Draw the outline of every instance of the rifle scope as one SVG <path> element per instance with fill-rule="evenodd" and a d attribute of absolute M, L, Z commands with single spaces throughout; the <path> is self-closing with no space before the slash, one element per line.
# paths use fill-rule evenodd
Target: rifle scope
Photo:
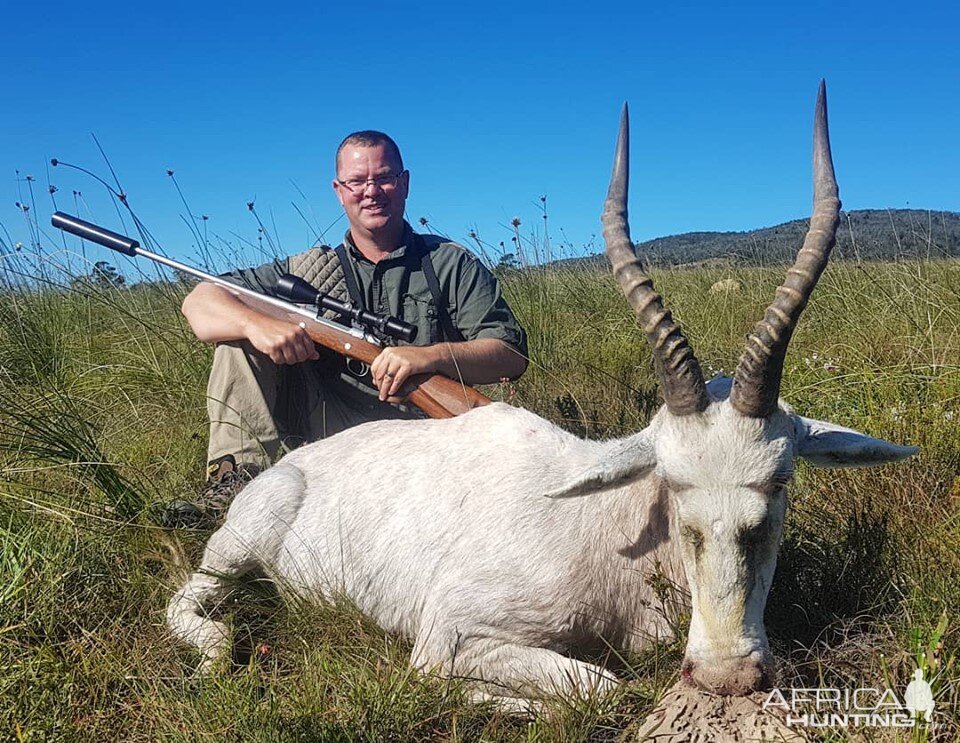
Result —
<path fill-rule="evenodd" d="M 411 343 L 416 336 L 418 327 L 393 317 L 370 312 L 356 308 L 350 303 L 340 301 L 321 293 L 309 283 L 301 278 L 291 274 L 284 274 L 277 282 L 275 290 L 283 298 L 294 303 L 314 305 L 349 317 L 355 322 L 365 327 L 375 329 L 385 335 Z"/>

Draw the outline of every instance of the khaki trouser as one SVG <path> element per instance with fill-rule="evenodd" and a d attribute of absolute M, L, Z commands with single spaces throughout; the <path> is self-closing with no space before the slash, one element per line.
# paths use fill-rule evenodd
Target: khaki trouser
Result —
<path fill-rule="evenodd" d="M 363 410 L 326 390 L 314 364 L 307 363 L 290 366 L 277 365 L 246 341 L 217 344 L 207 392 L 210 427 L 208 462 L 228 454 L 234 456 L 237 463 L 254 464 L 262 468 L 268 467 L 288 451 L 307 442 L 325 438 L 352 426 L 375 419 L 407 417 L 390 406 L 372 403 Z"/>

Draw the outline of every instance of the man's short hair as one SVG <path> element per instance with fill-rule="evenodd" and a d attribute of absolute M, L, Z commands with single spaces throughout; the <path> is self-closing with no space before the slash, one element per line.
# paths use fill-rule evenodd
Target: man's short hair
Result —
<path fill-rule="evenodd" d="M 396 156 L 401 172 L 404 168 L 402 157 L 398 145 L 388 134 L 375 130 L 361 130 L 350 134 L 345 137 L 337 148 L 335 162 L 335 169 L 339 174 L 339 160 L 342 150 L 349 145 L 361 147 L 367 147 L 384 146 L 392 156 Z"/>

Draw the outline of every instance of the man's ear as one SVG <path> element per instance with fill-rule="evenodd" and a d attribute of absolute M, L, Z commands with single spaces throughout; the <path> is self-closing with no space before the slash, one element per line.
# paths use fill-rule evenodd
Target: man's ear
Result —
<path fill-rule="evenodd" d="M 914 446 L 902 446 L 871 437 L 854 430 L 838 426 L 828 422 L 796 416 L 797 442 L 797 453 L 813 465 L 826 468 L 845 467 L 869 467 L 902 460 L 916 453 L 919 449 Z"/>
<path fill-rule="evenodd" d="M 655 435 L 648 428 L 626 439 L 614 442 L 600 450 L 597 460 L 591 465 L 575 475 L 560 487 L 545 494 L 549 498 L 563 498 L 587 495 L 614 486 L 622 484 L 643 474 L 656 465 L 656 456 L 654 444 Z"/>
<path fill-rule="evenodd" d="M 332 186 L 338 199 L 342 207 L 344 203 L 344 197 L 341 191 L 342 187 L 343 188 L 337 179 L 332 180 Z"/>

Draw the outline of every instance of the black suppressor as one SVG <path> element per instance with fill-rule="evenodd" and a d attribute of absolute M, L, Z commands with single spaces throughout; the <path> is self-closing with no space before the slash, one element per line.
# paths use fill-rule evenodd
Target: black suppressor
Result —
<path fill-rule="evenodd" d="M 132 257 L 137 257 L 137 250 L 140 246 L 138 241 L 62 212 L 56 212 L 51 219 L 51 223 L 55 227 L 90 241 Z"/>

